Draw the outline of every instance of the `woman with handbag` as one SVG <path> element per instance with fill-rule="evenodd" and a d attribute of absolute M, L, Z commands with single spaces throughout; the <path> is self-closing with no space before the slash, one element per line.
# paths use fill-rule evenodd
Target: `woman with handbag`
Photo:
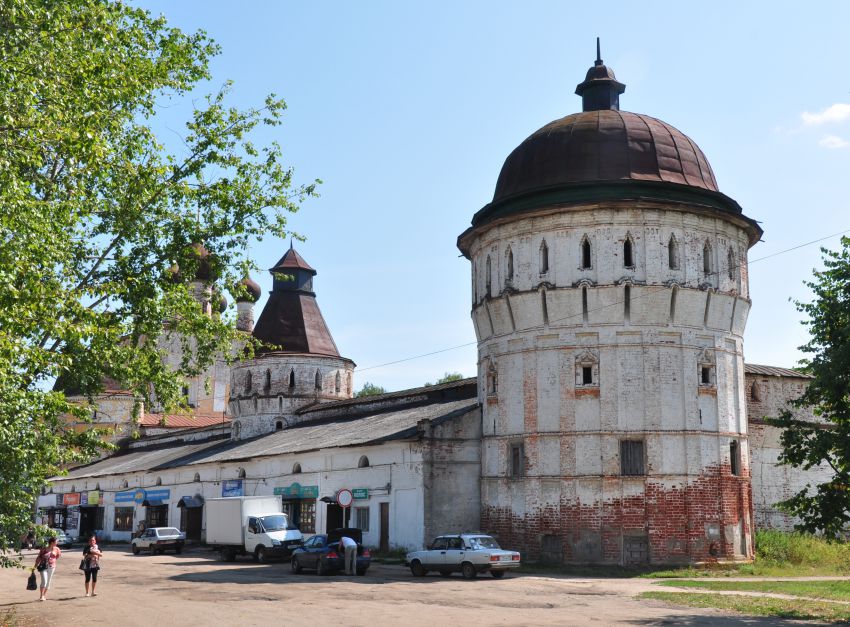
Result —
<path fill-rule="evenodd" d="M 97 539 L 95 535 L 92 535 L 83 550 L 83 560 L 81 563 L 81 568 L 84 572 L 85 578 L 85 596 L 96 596 L 95 591 L 102 553 L 97 544 Z"/>
<path fill-rule="evenodd" d="M 39 601 L 45 601 L 47 593 L 49 588 L 55 571 L 56 563 L 62 552 L 57 545 L 56 537 L 52 537 L 48 540 L 48 544 L 40 550 L 36 558 L 35 565 L 36 570 L 40 573 L 41 578 L 40 593 Z"/>

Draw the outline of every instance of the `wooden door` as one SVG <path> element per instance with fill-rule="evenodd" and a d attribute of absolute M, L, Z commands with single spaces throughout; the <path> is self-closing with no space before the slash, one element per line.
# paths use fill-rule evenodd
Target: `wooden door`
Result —
<path fill-rule="evenodd" d="M 379 548 L 382 553 L 387 553 L 389 550 L 389 503 L 383 502 L 380 505 L 380 535 Z"/>

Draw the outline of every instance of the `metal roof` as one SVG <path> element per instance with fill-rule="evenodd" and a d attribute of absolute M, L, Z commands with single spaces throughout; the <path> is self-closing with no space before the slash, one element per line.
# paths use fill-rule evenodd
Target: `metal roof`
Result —
<path fill-rule="evenodd" d="M 762 365 L 745 363 L 745 374 L 761 375 L 768 376 L 813 379 L 812 375 L 794 370 L 780 367 Z"/>
<path fill-rule="evenodd" d="M 464 415 L 478 406 L 477 399 L 464 398 L 459 400 L 431 404 L 374 414 L 355 419 L 347 418 L 304 424 L 247 440 L 234 442 L 221 440 L 170 444 L 159 447 L 134 449 L 70 471 L 63 477 L 53 478 L 60 480 L 162 470 L 207 463 L 223 463 L 252 458 L 310 451 L 322 449 L 381 443 L 385 441 L 418 437 L 420 421 L 440 422 Z"/>

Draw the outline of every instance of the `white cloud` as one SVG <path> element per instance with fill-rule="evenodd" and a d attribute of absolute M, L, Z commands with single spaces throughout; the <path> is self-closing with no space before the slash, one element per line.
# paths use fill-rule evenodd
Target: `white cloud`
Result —
<path fill-rule="evenodd" d="M 837 103 L 830 106 L 818 113 L 802 112 L 801 117 L 804 124 L 808 126 L 840 122 L 850 119 L 850 104 Z"/>
<path fill-rule="evenodd" d="M 819 146 L 830 149 L 840 149 L 845 147 L 850 146 L 850 142 L 847 141 L 840 137 L 833 135 L 825 135 L 819 142 Z"/>

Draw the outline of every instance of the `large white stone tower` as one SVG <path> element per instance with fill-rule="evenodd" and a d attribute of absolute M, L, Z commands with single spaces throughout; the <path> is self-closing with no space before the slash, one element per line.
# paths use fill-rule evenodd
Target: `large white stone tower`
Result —
<path fill-rule="evenodd" d="M 493 200 L 473 216 L 472 226 L 459 237 L 459 249 L 472 261 L 472 316 L 479 344 L 479 376 L 483 418 L 482 475 L 482 526 L 534 558 L 573 562 L 642 563 L 746 558 L 752 556 L 752 513 L 744 390 L 743 333 L 749 308 L 747 252 L 762 232 L 733 199 L 720 192 L 706 157 L 692 140 L 661 120 L 619 110 L 619 95 L 626 89 L 598 57 L 576 92 L 583 99 L 583 111 L 555 121 L 535 132 L 508 156 L 498 180 Z"/>

